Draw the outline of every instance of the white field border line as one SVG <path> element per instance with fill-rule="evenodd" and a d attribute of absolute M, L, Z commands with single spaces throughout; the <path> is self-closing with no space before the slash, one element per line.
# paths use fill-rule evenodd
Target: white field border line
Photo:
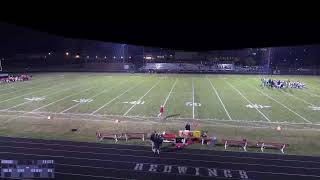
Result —
<path fill-rule="evenodd" d="M 66 88 L 62 90 L 57 91 L 53 93 L 49 94 L 45 96 L 42 97 L 48 97 L 62 92 L 67 91 L 79 86 L 78 84 L 77 86 L 73 86 L 73 87 Z M 6 111 L 10 109 L 15 108 L 28 103 L 30 103 L 33 101 L 27 101 L 22 103 L 21 103 L 17 105 L 10 107 L 9 108 L 0 110 L 1 111 Z"/>
<path fill-rule="evenodd" d="M 63 85 L 65 84 L 62 84 L 58 85 L 53 85 L 47 88 L 36 90 L 38 91 L 33 91 L 29 93 L 24 94 L 17 96 L 4 100 L 0 101 L 0 103 L 6 102 L 12 100 L 12 99 L 16 99 L 24 96 L 38 92 L 45 91 L 43 90 L 51 89 L 53 87 L 58 86 L 58 87 Z"/>
<path fill-rule="evenodd" d="M 315 175 L 301 174 L 293 174 L 277 172 L 263 171 L 257 171 L 245 170 L 245 172 L 263 174 L 279 174 L 288 176 L 292 176 L 313 177 L 320 177 L 320 176 Z M 58 158 L 75 159 L 82 159 L 84 158 L 74 157 L 63 156 L 51 155 L 42 155 L 38 154 L 22 153 L 2 152 L 0 152 L 2 154 L 6 153 L 9 154 L 16 154 L 28 156 L 52 157 Z M 111 170 L 111 169 L 115 170 L 132 171 L 136 172 L 135 170 L 131 169 L 125 169 L 109 168 L 98 166 L 87 166 L 72 164 L 66 164 L 58 163 L 58 165 L 63 166 L 70 166 L 83 167 L 97 169 L 107 169 Z M 136 163 L 149 164 L 153 164 L 145 162 L 129 161 L 109 160 L 101 159 L 87 159 L 90 161 L 99 161 L 115 163 L 138 164 Z M 169 173 L 173 175 L 191 176 L 200 177 L 204 177 L 209 178 L 209 176 L 201 176 L 189 174 Z M 77 175 L 81 176 L 81 174 L 76 174 L 60 172 L 54 172 L 58 174 Z M 140 172 L 144 172 L 152 173 L 165 174 L 169 174 L 167 173 L 160 172 L 156 171 L 154 172 L 150 172 L 145 170 L 144 170 Z M 96 177 L 105 177 L 103 176 L 87 175 L 83 175 L 83 176 Z M 228 169 L 231 171 L 242 171 L 244 170 L 232 169 Z M 176 164 L 170 164 L 171 166 L 175 166 L 177 167 L 182 165 Z M 211 167 L 197 167 L 200 168 L 204 169 L 208 169 Z M 195 167 L 189 166 L 183 166 L 189 169 Z M 217 178 L 226 179 L 230 179 L 230 178 L 220 177 L 214 177 Z M 156 163 L 160 165 L 164 166 L 168 164 Z M 222 170 L 224 169 L 218 168 L 215 169 Z M 233 178 L 231 178 L 231 179 L 235 179 Z"/>
<path fill-rule="evenodd" d="M 123 178 L 108 176 L 93 175 L 85 174 L 79 174 L 63 172 L 56 171 L 53 173 L 58 174 L 66 175 L 75 176 L 79 176 L 83 177 L 96 178 L 112 179 L 120 179 L 125 180 L 123 179 L 128 180 L 134 180 L 136 179 L 127 178 Z M 71 166 L 75 166 L 73 165 L 68 165 Z M 58 164 L 61 165 L 63 164 Z"/>
<path fill-rule="evenodd" d="M 288 107 L 275 99 L 263 92 L 256 88 L 255 88 L 256 90 L 265 96 L 272 100 L 276 102 L 285 108 L 299 117 L 308 123 L 312 124 L 312 122 L 308 120 L 299 114 Z"/>
<path fill-rule="evenodd" d="M 53 112 L 39 111 L 35 111 L 37 112 L 32 112 L 32 114 L 46 114 L 63 115 L 67 115 L 84 116 L 103 117 L 119 117 L 132 118 L 151 119 L 158 119 L 158 117 L 146 116 L 125 116 L 118 114 L 110 114 L 106 115 L 102 114 L 98 114 L 78 113 L 59 113 Z M 209 119 L 194 119 L 196 120 L 210 122 L 230 122 L 249 123 L 260 123 L 275 124 L 294 125 L 310 125 L 310 123 L 286 122 L 288 121 L 277 122 L 273 121 L 272 122 L 262 121 L 241 120 L 233 120 L 215 119 L 211 119 L 207 118 Z M 27 111 L 13 111 L 15 110 L 1 111 L 0 109 L 0 112 L 17 113 L 30 113 Z M 171 120 L 190 120 L 190 118 L 174 118 Z M 18 116 L 16 115 L 1 115 L 0 113 L 0 116 Z M 315 125 L 320 125 L 320 124 L 312 124 Z"/>
<path fill-rule="evenodd" d="M 177 82 L 177 79 L 176 79 L 173 85 L 172 86 L 172 87 L 169 93 L 164 102 L 162 106 L 165 107 L 166 104 L 170 96 L 171 95 L 174 88 Z"/>
<path fill-rule="evenodd" d="M 232 119 L 224 104 L 219 95 L 216 89 L 213 85 L 210 79 L 207 77 L 207 79 L 210 83 L 211 86 L 219 100 L 226 113 L 229 118 L 229 120 L 233 120 Z"/>
<path fill-rule="evenodd" d="M 125 148 L 120 148 L 108 147 L 100 146 L 96 147 L 96 146 L 76 145 L 69 144 L 51 143 L 36 142 L 28 141 L 5 140 L 4 140 L 0 140 L 0 142 L 2 142 L 0 146 L 3 146 L 3 143 L 9 142 L 8 143 L 24 144 L 35 145 L 34 148 L 35 147 L 39 147 L 37 145 L 55 146 L 66 147 L 74 147 L 75 149 L 80 148 L 94 149 L 107 150 L 122 150 L 136 152 L 150 152 L 149 150 Z M 273 161 L 280 162 L 278 161 L 285 162 L 294 162 L 305 163 L 320 164 L 320 161 L 309 161 L 293 159 L 270 158 L 257 157 L 245 156 L 237 156 L 227 155 L 207 154 L 200 154 L 181 152 L 178 153 L 174 151 L 166 151 L 168 152 L 163 152 L 161 153 L 168 154 L 191 155 L 197 156 L 210 157 L 223 157 L 227 158 L 244 159 L 265 160 L 269 161 Z M 13 146 L 5 145 L 6 146 L 12 147 L 16 147 L 17 146 Z M 88 152 L 86 151 L 81 151 L 84 152 Z"/>
<path fill-rule="evenodd" d="M 194 99 L 194 81 L 192 77 L 192 92 L 193 100 L 192 98 L 193 105 L 192 103 L 193 107 L 192 105 L 193 116 L 192 119 L 195 119 L 195 112 Z"/>
<path fill-rule="evenodd" d="M 313 106 L 316 106 L 314 105 L 313 104 L 306 101 L 305 100 L 294 95 L 284 91 L 281 92 L 283 92 L 289 96 L 294 97 L 294 98 L 303 102 L 306 104 Z"/>
<path fill-rule="evenodd" d="M 160 80 L 158 80 L 144 95 L 137 100 L 140 101 L 153 89 L 153 88 L 159 84 Z M 123 115 L 124 116 L 125 116 L 138 104 L 136 103 L 132 105 Z"/>
<path fill-rule="evenodd" d="M 225 122 L 223 123 L 227 125 L 222 125 L 219 126 L 226 127 L 224 126 L 237 127 L 256 128 L 273 128 L 269 126 L 271 125 L 269 124 L 264 124 L 260 125 L 258 124 L 248 125 L 231 125 L 233 124 L 228 125 L 226 124 L 231 121 L 211 121 L 213 122 L 208 122 L 207 126 L 217 126 L 216 124 L 220 122 Z M 55 119 L 60 120 L 69 120 L 71 119 L 81 121 L 86 121 L 90 122 L 91 121 L 102 122 L 104 121 L 105 122 L 113 119 L 120 116 L 111 116 L 109 117 L 104 117 L 108 119 L 91 119 L 79 117 L 55 117 Z M 291 127 L 287 127 L 287 129 L 296 130 L 314 130 L 319 131 L 320 129 L 310 127 L 310 128 L 301 127 L 299 129 Z M 20 117 L 40 119 L 44 118 L 43 116 L 23 115 L 22 115 L 18 117 Z M 144 121 L 142 120 L 146 118 L 144 117 L 127 117 L 133 119 L 140 120 L 139 122 Z M 15 117 L 18 115 L 0 115 L 0 117 Z M 182 122 L 177 119 L 174 119 L 170 121 L 172 122 L 175 123 L 180 123 Z M 306 125 L 304 124 L 287 124 L 289 123 L 283 125 L 293 126 L 296 125 L 297 128 L 298 126 L 297 125 Z M 158 122 L 154 121 L 149 120 L 149 122 L 157 123 Z"/>
<path fill-rule="evenodd" d="M 215 127 L 217 126 L 222 127 L 226 127 L 226 126 L 230 127 L 234 127 L 238 128 L 241 127 L 246 128 L 265 129 L 269 129 L 271 128 L 267 126 L 263 126 L 241 125 L 226 125 L 228 124 L 223 125 L 215 124 L 219 122 L 211 122 L 214 124 L 207 124 L 207 126 L 211 126 Z M 114 119 L 92 119 L 88 120 L 88 118 L 69 118 L 71 117 L 63 118 L 64 117 L 58 118 L 60 117 L 54 119 L 59 120 L 69 120 L 71 119 L 75 121 L 101 122 L 114 122 Z M 285 129 L 299 131 L 320 131 L 320 129 L 312 128 L 293 128 L 289 127 Z M 38 119 L 42 119 L 45 117 L 26 115 L 22 115 L 18 117 L 29 118 Z M 175 120 L 170 121 L 173 123 L 179 124 L 183 123 L 183 122 Z M 16 117 L 16 115 L 0 115 L 0 116 L 7 117 L 13 116 Z M 159 123 L 155 121 L 148 121 L 148 123 L 152 122 L 153 123 Z M 140 121 L 137 123 L 146 123 L 146 121 Z M 140 117 L 139 119 L 141 119 Z"/>
<path fill-rule="evenodd" d="M 131 90 L 135 88 L 144 82 L 146 80 L 144 80 L 142 81 L 134 86 L 133 86 L 120 94 L 114 98 L 103 105 L 97 109 L 95 110 L 91 113 L 88 115 L 94 115 L 94 114 L 108 105 L 112 102 L 120 97 Z"/>
<path fill-rule="evenodd" d="M 253 105 L 253 106 L 264 118 L 270 122 L 272 121 L 263 113 L 256 107 L 255 107 L 253 103 L 249 100 L 237 89 L 231 84 L 229 82 L 225 81 L 226 83 L 236 91 L 238 92 L 238 94 L 242 96 L 249 104 Z"/>
<path fill-rule="evenodd" d="M 221 161 L 208 160 L 190 159 L 181 158 L 167 157 L 163 157 L 160 159 L 169 160 L 196 162 L 200 162 L 211 163 L 223 164 L 240 165 L 256 166 L 269 167 L 287 168 L 294 169 L 305 169 L 320 170 L 320 168 L 303 167 L 299 166 L 290 166 L 278 165 L 268 164 L 250 163 L 236 162 L 228 161 L 230 162 L 225 161 L 221 162 Z M 67 150 L 56 149 L 46 148 L 26 147 L 8 146 L 3 146 L 1 145 L 0 147 L 10 147 L 14 149 L 21 149 L 40 150 L 52 152 L 60 152 L 73 153 L 86 154 L 103 155 L 107 155 L 125 157 L 133 157 L 151 159 L 159 159 L 159 157 L 150 156 L 142 155 L 122 154 L 120 153 L 100 153 L 91 151 L 91 152 L 78 151 L 72 150 L 73 151 Z M 54 157 L 56 156 L 62 158 L 62 157 L 86 160 L 101 161 L 108 161 L 115 162 L 117 161 L 111 160 L 99 159 L 95 159 L 79 157 L 68 156 L 54 155 L 42 155 L 41 153 L 41 156 L 50 156 Z M 26 153 L 15 152 L 17 153 L 12 153 L 13 154 L 24 154 Z M 2 152 L 2 150 L 0 153 L 5 153 L 12 154 L 7 152 Z M 150 163 L 145 163 L 148 164 L 152 164 Z"/>
<path fill-rule="evenodd" d="M 36 82 L 36 83 L 31 86 L 33 87 L 25 87 L 27 88 L 21 87 L 16 87 L 20 89 L 21 90 L 18 90 L 3 94 L 0 95 L 0 97 L 4 96 L 8 94 L 16 93 L 18 91 L 18 92 L 26 90 L 34 89 L 36 87 L 34 86 L 42 85 L 42 80 L 41 82 L 40 84 L 40 82 Z M 52 80 L 59 79 L 61 78 L 56 78 L 52 79 L 52 78 L 48 80 L 45 80 L 47 81 L 43 80 L 44 81 L 46 82 Z"/>
<path fill-rule="evenodd" d="M 127 82 L 128 80 L 122 82 L 121 83 L 116 85 L 112 87 L 110 87 L 102 91 L 97 94 L 96 94 L 93 96 L 89 97 L 89 99 L 92 99 L 100 95 L 110 91 L 113 87 L 116 87 L 121 85 Z M 60 112 L 60 113 L 64 113 L 70 110 L 71 109 L 72 109 L 80 105 L 81 104 L 83 103 L 80 102 L 78 103 L 77 103 L 74 105 Z"/>
<path fill-rule="evenodd" d="M 24 115 L 29 113 L 33 113 L 33 112 L 43 108 L 51 105 L 55 103 L 63 100 L 69 97 L 71 97 L 86 91 L 92 89 L 93 87 L 89 88 L 88 88 L 83 91 L 77 92 L 79 93 L 72 94 L 68 96 L 65 96 L 65 97 L 55 101 L 48 104 L 35 109 L 31 111 L 29 111 L 21 115 L 16 116 L 15 118 L 11 118 L 5 121 L 5 123 L 11 121 L 15 119 L 19 119 L 18 118 L 23 116 Z"/>

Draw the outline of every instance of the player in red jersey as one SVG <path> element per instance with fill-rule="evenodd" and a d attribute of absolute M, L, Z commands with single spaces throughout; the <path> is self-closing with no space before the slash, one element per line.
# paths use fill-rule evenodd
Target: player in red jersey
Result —
<path fill-rule="evenodd" d="M 164 111 L 164 106 L 162 104 L 160 107 L 159 113 L 160 112 L 158 115 L 158 117 L 161 117 L 162 119 Z"/>

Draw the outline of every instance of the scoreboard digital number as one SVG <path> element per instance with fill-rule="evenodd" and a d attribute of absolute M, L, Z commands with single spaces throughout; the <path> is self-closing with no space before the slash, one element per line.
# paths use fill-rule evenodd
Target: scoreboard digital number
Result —
<path fill-rule="evenodd" d="M 1 169 L 0 174 L 0 178 L 54 178 L 54 161 L 52 160 L 1 160 L 0 169 Z"/>

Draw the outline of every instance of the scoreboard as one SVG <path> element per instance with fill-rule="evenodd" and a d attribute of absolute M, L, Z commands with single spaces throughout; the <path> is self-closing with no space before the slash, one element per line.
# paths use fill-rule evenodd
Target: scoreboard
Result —
<path fill-rule="evenodd" d="M 1 160 L 0 169 L 0 178 L 50 178 L 54 178 L 54 161 L 52 160 Z"/>

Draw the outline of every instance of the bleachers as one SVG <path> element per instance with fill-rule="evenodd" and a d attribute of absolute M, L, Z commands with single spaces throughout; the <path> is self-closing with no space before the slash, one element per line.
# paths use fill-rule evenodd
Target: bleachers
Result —
<path fill-rule="evenodd" d="M 263 69 L 262 67 L 258 66 L 251 67 L 235 66 L 229 67 L 219 66 L 219 64 L 212 64 L 209 65 L 190 63 L 148 63 L 140 69 L 145 72 L 193 72 L 197 73 L 202 72 L 206 72 L 211 73 L 215 72 L 240 73 L 261 73 Z"/>

